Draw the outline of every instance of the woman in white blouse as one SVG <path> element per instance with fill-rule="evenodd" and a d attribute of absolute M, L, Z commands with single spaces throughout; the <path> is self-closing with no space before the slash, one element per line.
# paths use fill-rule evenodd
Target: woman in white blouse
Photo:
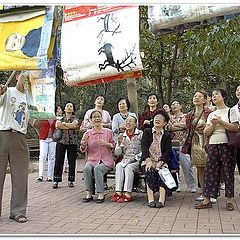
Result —
<path fill-rule="evenodd" d="M 200 203 L 194 206 L 198 209 L 212 208 L 212 204 L 210 200 L 210 197 L 216 198 L 217 196 L 220 183 L 220 173 L 222 168 L 225 185 L 226 209 L 228 211 L 232 211 L 234 208 L 232 201 L 232 199 L 234 196 L 234 180 L 235 158 L 235 149 L 228 145 L 228 138 L 226 132 L 228 130 L 236 132 L 238 128 L 238 116 L 235 110 L 230 108 L 225 105 L 225 101 L 227 97 L 227 93 L 222 89 L 217 88 L 212 91 L 212 100 L 214 105 L 216 105 L 216 110 L 209 114 L 204 132 L 205 135 L 209 137 L 208 157 L 205 169 L 204 177 L 204 185 L 203 192 L 204 200 Z M 230 119 L 228 118 L 228 114 L 230 114 Z"/>

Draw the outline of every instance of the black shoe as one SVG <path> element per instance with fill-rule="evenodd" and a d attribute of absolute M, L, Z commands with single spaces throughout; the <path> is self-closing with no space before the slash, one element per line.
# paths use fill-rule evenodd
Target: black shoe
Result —
<path fill-rule="evenodd" d="M 44 181 L 43 180 L 43 177 L 41 176 L 39 177 L 38 177 L 37 181 L 40 182 Z"/>
<path fill-rule="evenodd" d="M 98 204 L 100 204 L 104 202 L 105 198 L 105 197 L 102 199 L 97 199 L 96 202 Z"/>
<path fill-rule="evenodd" d="M 52 186 L 54 188 L 52 189 L 57 189 L 58 187 L 58 182 L 54 182 Z"/>
<path fill-rule="evenodd" d="M 68 186 L 71 188 L 75 186 L 74 185 L 73 182 L 68 182 Z"/>
<path fill-rule="evenodd" d="M 92 196 L 89 198 L 85 197 L 84 199 L 83 197 L 83 203 L 87 203 L 88 202 L 93 201 L 93 197 Z"/>
<path fill-rule="evenodd" d="M 157 207 L 156 206 L 156 204 L 153 200 L 152 202 L 148 203 L 148 207 L 153 208 Z"/>
<path fill-rule="evenodd" d="M 161 202 L 157 202 L 156 204 L 156 208 L 163 208 L 164 206 L 165 205 Z"/>

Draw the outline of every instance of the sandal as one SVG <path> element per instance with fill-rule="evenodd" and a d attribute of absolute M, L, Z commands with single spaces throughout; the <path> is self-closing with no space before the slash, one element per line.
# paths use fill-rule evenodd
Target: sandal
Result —
<path fill-rule="evenodd" d="M 194 208 L 197 209 L 203 209 L 212 208 L 212 203 L 210 200 L 207 204 L 203 204 L 203 202 L 202 202 L 198 204 L 196 204 Z"/>
<path fill-rule="evenodd" d="M 22 215 L 14 216 L 11 215 L 9 218 L 16 221 L 16 222 L 23 223 L 28 221 L 27 217 Z"/>
<path fill-rule="evenodd" d="M 153 208 L 157 207 L 156 206 L 156 203 L 153 201 L 152 201 L 148 203 L 148 207 Z"/>
<path fill-rule="evenodd" d="M 160 202 L 157 202 L 156 204 L 156 208 L 163 208 L 165 206 L 164 203 Z"/>
<path fill-rule="evenodd" d="M 226 210 L 229 211 L 233 211 L 234 209 L 234 207 L 232 203 L 231 202 L 227 202 L 229 203 L 226 203 Z"/>

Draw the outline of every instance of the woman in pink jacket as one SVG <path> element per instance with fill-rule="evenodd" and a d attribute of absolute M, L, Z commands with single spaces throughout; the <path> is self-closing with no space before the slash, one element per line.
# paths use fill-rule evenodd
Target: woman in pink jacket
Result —
<path fill-rule="evenodd" d="M 96 186 L 96 190 L 98 194 L 98 198 L 95 203 L 103 203 L 105 198 L 104 193 L 104 187 L 103 183 L 104 175 L 108 172 L 114 168 L 114 162 L 112 152 L 114 148 L 113 132 L 109 129 L 102 126 L 102 115 L 100 111 L 94 110 L 90 115 L 91 120 L 93 128 L 84 133 L 82 138 L 80 147 L 80 151 L 85 152 L 87 157 L 83 170 L 84 179 L 85 187 L 87 192 L 87 196 L 83 200 L 83 202 L 89 202 L 93 200 L 92 196 L 94 189 L 94 184 L 93 177 L 95 180 Z"/>

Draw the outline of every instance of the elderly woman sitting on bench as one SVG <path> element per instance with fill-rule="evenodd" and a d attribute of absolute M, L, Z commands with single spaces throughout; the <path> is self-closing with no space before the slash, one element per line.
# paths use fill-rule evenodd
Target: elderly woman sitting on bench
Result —
<path fill-rule="evenodd" d="M 83 170 L 84 181 L 87 192 L 87 196 L 83 200 L 84 203 L 89 202 L 93 200 L 92 196 L 94 189 L 94 178 L 96 185 L 96 190 L 98 193 L 98 198 L 95 203 L 103 203 L 105 198 L 104 193 L 104 188 L 103 184 L 104 174 L 112 170 L 114 166 L 114 162 L 112 154 L 113 148 L 114 150 L 115 144 L 113 138 L 113 133 L 110 129 L 102 127 L 102 115 L 100 111 L 94 110 L 90 115 L 91 120 L 93 128 L 85 132 L 82 138 L 81 143 L 80 150 L 87 153 L 87 158 Z"/>
<path fill-rule="evenodd" d="M 122 160 L 116 165 L 115 180 L 115 188 L 116 192 L 114 196 L 112 197 L 111 201 L 121 203 L 125 202 L 129 202 L 133 200 L 131 194 L 133 186 L 134 176 L 134 172 L 139 171 L 139 161 L 141 158 L 142 153 L 141 152 L 141 145 L 142 131 L 137 129 L 137 119 L 133 116 L 129 116 L 126 120 L 126 129 L 124 133 L 119 135 L 116 147 L 114 152 L 116 156 L 123 155 Z"/>
<path fill-rule="evenodd" d="M 141 143 L 142 143 L 142 157 L 140 161 L 141 163 L 141 168 L 146 171 L 146 180 L 147 188 L 148 206 L 151 208 L 160 208 L 164 207 L 166 190 L 167 188 L 166 186 L 159 176 L 158 172 L 161 167 L 166 166 L 170 163 L 171 159 L 172 144 L 171 143 L 171 134 L 164 130 L 169 121 L 169 116 L 164 110 L 158 109 L 155 113 L 153 120 L 153 128 L 148 128 L 144 129 L 144 131 Z M 154 200 L 154 193 L 159 192 L 159 199 L 157 203 Z"/>

